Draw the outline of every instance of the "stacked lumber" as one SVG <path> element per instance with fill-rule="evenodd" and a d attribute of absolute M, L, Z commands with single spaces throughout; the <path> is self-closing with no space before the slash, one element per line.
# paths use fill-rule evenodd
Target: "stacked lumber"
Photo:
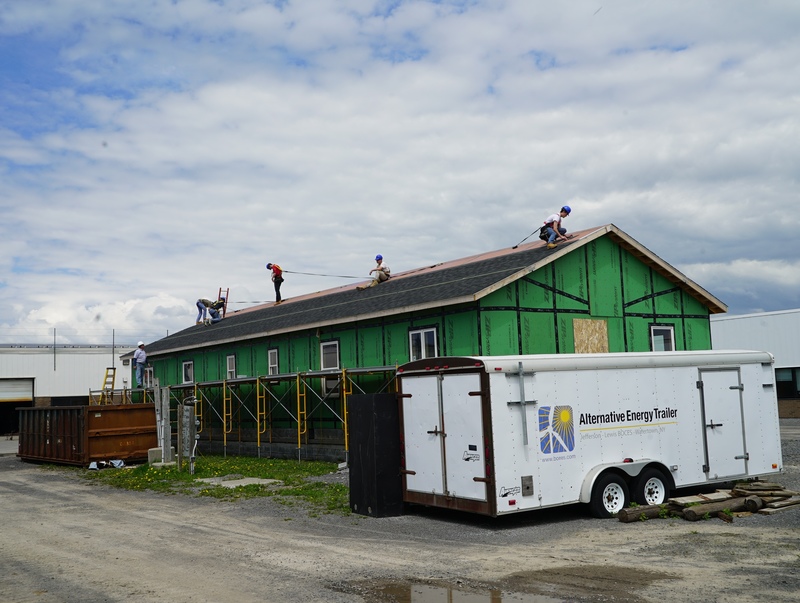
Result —
<path fill-rule="evenodd" d="M 712 493 L 674 498 L 670 498 L 665 504 L 630 507 L 620 511 L 617 515 L 621 522 L 627 523 L 662 517 L 680 517 L 692 521 L 713 517 L 717 517 L 727 522 L 732 522 L 735 515 L 743 516 L 755 513 L 769 515 L 792 508 L 800 507 L 800 493 L 783 488 L 780 484 L 765 482 L 744 482 L 736 484 L 732 490 L 718 490 Z"/>

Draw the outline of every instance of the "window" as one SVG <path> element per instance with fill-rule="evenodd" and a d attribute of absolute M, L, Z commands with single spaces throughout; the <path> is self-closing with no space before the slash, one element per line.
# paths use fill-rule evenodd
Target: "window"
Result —
<path fill-rule="evenodd" d="M 227 358 L 227 364 L 226 379 L 236 379 L 236 359 L 235 355 L 228 355 Z"/>
<path fill-rule="evenodd" d="M 193 361 L 186 361 L 182 363 L 183 368 L 182 372 L 183 376 L 182 379 L 182 383 L 190 383 L 194 382 L 193 367 Z"/>
<path fill-rule="evenodd" d="M 800 369 L 796 368 L 781 368 L 775 370 L 777 397 L 780 399 L 794 398 L 792 399 L 800 398 Z"/>
<path fill-rule="evenodd" d="M 339 345 L 337 340 L 330 342 L 325 342 L 321 343 L 320 353 L 321 361 L 321 370 L 339 369 Z M 328 395 L 334 397 L 338 396 L 338 390 L 337 385 L 339 380 L 338 375 L 335 377 L 327 377 L 323 379 L 323 395 Z"/>
<path fill-rule="evenodd" d="M 416 360 L 434 357 L 438 355 L 436 328 L 427 328 L 410 332 L 410 360 Z"/>
<path fill-rule="evenodd" d="M 274 375 L 279 374 L 278 353 L 278 349 L 268 349 L 268 375 Z"/>
<path fill-rule="evenodd" d="M 149 388 L 154 387 L 155 380 L 154 379 L 154 374 L 153 367 L 146 367 L 144 374 L 144 387 Z"/>
<path fill-rule="evenodd" d="M 651 345 L 652 351 L 675 351 L 674 340 L 674 327 L 670 325 L 666 326 L 650 325 Z"/>

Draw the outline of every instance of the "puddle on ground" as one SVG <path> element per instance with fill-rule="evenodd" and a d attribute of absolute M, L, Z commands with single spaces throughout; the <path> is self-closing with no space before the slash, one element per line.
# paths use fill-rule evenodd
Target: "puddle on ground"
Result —
<path fill-rule="evenodd" d="M 511 593 L 494 590 L 483 593 L 477 592 L 468 592 L 457 588 L 433 586 L 418 584 L 407 584 L 405 585 L 394 585 L 382 589 L 383 593 L 398 603 L 562 603 L 564 599 L 547 596 L 518 593 Z"/>

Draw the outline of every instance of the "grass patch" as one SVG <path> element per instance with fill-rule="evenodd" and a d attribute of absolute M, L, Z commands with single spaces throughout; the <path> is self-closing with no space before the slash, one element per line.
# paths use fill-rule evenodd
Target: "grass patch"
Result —
<path fill-rule="evenodd" d="M 186 471 L 179 471 L 173 467 L 155 468 L 147 464 L 118 469 L 110 468 L 100 470 L 74 469 L 85 479 L 123 489 L 138 491 L 151 491 L 176 495 L 203 496 L 226 500 L 246 499 L 262 496 L 270 496 L 285 504 L 306 506 L 311 514 L 330 513 L 350 515 L 349 490 L 346 485 L 314 481 L 313 478 L 336 472 L 337 464 L 328 462 L 254 458 L 250 457 L 212 456 L 198 457 L 195 462 L 195 474 L 191 475 Z M 230 479 L 253 478 L 277 480 L 278 483 L 268 485 L 254 484 L 232 488 L 196 481 L 201 478 L 225 477 Z"/>

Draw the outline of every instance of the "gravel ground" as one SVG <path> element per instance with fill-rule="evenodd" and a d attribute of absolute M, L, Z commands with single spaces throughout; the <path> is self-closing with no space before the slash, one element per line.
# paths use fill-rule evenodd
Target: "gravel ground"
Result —
<path fill-rule="evenodd" d="M 84 481 L 70 472 L 54 471 L 10 457 L 0 458 L 0 507 L 4 513 L 0 546 L 0 601 L 49 603 L 99 601 L 168 602 L 237 601 L 290 601 L 348 603 L 468 601 L 477 603 L 603 601 L 639 603 L 669 601 L 797 602 L 800 589 L 800 509 L 774 515 L 737 517 L 731 525 L 717 519 L 695 522 L 673 519 L 624 524 L 615 520 L 592 520 L 584 507 L 574 506 L 494 519 L 416 507 L 401 517 L 371 518 L 361 516 L 311 515 L 303 508 L 281 505 L 269 497 L 234 502 L 116 490 Z M 800 489 L 800 435 L 782 441 L 786 474 L 775 480 L 794 490 Z M 800 419 L 781 423 L 800 433 Z M 345 471 L 323 479 L 347 482 Z"/>

